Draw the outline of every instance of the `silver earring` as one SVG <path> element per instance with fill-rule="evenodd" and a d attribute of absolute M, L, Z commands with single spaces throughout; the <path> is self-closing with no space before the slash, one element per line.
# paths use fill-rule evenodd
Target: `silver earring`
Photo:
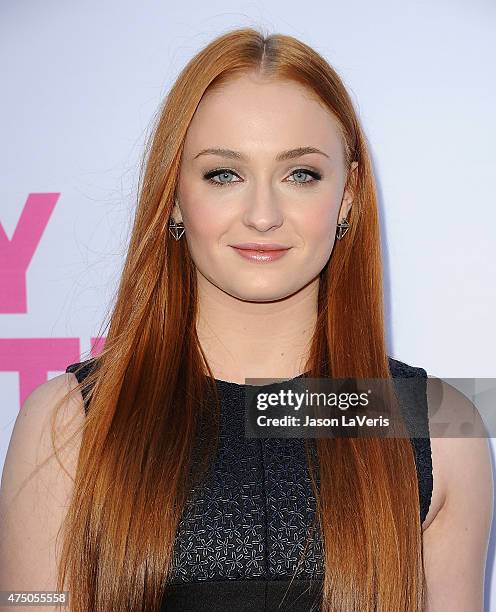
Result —
<path fill-rule="evenodd" d="M 170 216 L 169 223 L 169 231 L 176 241 L 177 241 L 181 238 L 185 231 L 184 225 L 182 221 L 177 222 Z M 177 207 L 177 198 L 175 198 L 174 201 Z"/>
<path fill-rule="evenodd" d="M 184 233 L 185 231 L 184 225 L 182 221 L 176 223 L 176 221 L 171 217 L 169 220 L 169 231 L 173 237 L 176 241 L 180 239 Z"/>
<path fill-rule="evenodd" d="M 350 223 L 345 219 L 347 218 L 342 218 L 340 222 L 336 225 L 338 229 L 336 235 L 337 239 L 342 239 L 348 230 L 350 226 Z"/>

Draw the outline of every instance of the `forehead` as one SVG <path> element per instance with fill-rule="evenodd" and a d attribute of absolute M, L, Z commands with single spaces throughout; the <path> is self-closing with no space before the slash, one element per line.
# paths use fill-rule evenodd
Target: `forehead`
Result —
<path fill-rule="evenodd" d="M 206 91 L 194 115 L 186 136 L 184 151 L 193 155 L 203 147 L 226 146 L 250 153 L 268 154 L 272 155 L 285 148 L 308 145 L 320 148 L 334 158 L 342 156 L 342 141 L 337 119 L 309 90 L 295 82 L 286 80 L 269 81 L 253 74 L 246 74 L 230 80 L 217 89 Z"/>

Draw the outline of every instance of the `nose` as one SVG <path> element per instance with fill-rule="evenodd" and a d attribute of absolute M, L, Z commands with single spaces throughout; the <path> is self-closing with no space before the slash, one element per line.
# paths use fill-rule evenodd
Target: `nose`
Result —
<path fill-rule="evenodd" d="M 243 216 L 243 221 L 245 225 L 261 232 L 266 232 L 270 230 L 275 229 L 281 226 L 284 220 L 283 212 L 280 205 L 275 197 L 267 191 L 261 193 L 255 194 L 250 198 L 250 202 L 245 209 Z"/>

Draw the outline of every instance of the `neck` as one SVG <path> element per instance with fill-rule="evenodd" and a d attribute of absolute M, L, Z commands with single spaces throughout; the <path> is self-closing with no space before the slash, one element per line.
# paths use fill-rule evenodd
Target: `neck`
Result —
<path fill-rule="evenodd" d="M 215 378 L 242 384 L 246 378 L 292 378 L 304 372 L 317 317 L 319 277 L 296 293 L 283 299 L 269 302 L 250 302 L 239 299 L 224 292 L 198 273 L 198 292 L 199 308 L 197 322 L 197 333 L 200 344 Z"/>

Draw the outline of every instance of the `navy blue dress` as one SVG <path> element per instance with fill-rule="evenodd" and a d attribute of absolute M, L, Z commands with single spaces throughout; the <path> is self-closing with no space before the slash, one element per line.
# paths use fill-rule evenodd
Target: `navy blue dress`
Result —
<path fill-rule="evenodd" d="M 268 611 L 315 612 L 320 609 L 323 568 L 323 549 L 319 531 L 312 528 L 316 507 L 302 438 L 246 438 L 244 426 L 245 385 L 216 380 L 222 406 L 217 454 L 212 468 L 204 482 L 192 491 L 184 511 L 176 537 L 171 575 L 163 602 L 163 610 L 169 612 L 255 612 Z M 431 449 L 428 426 L 427 397 L 421 393 L 414 403 L 416 420 L 423 419 L 428 435 L 410 438 L 414 448 L 419 488 L 419 514 L 422 523 L 429 509 L 433 486 Z M 389 357 L 390 370 L 393 377 L 415 377 L 427 380 L 427 372 Z M 88 373 L 92 364 L 88 359 L 88 365 L 77 375 L 80 382 Z M 80 363 L 67 366 L 66 372 L 74 372 Z"/>

